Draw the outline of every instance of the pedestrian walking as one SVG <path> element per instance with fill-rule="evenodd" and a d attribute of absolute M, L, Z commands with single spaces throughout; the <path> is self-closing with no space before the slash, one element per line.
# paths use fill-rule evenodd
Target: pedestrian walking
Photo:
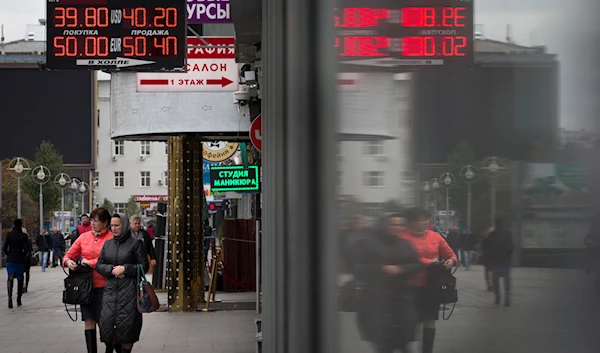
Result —
<path fill-rule="evenodd" d="M 464 230 L 461 235 L 460 246 L 460 251 L 462 260 L 466 270 L 470 270 L 471 263 L 472 259 L 472 253 L 474 249 L 475 245 L 475 235 L 468 229 Z"/>
<path fill-rule="evenodd" d="M 41 232 L 37 235 L 36 240 L 41 268 L 44 273 L 48 265 L 50 248 L 51 248 L 52 241 L 46 227 L 43 227 Z"/>
<path fill-rule="evenodd" d="M 493 282 L 493 287 L 495 295 L 495 304 L 500 305 L 500 279 L 503 279 L 505 299 L 504 305 L 507 307 L 510 306 L 510 293 L 511 287 L 510 276 L 510 272 L 512 260 L 513 242 L 511 234 L 504 228 L 503 219 L 497 219 L 494 231 L 489 235 L 489 250 L 492 264 Z"/>
<path fill-rule="evenodd" d="M 489 242 L 489 236 L 492 231 L 495 228 L 491 227 L 486 231 L 485 231 L 482 239 L 481 248 L 482 254 L 480 258 L 480 262 L 484 267 L 484 277 L 486 285 L 487 291 L 492 292 L 493 290 L 492 269 L 492 265 Z"/>
<path fill-rule="evenodd" d="M 458 259 L 460 259 L 461 239 L 461 235 L 457 228 L 456 227 L 452 227 L 447 234 L 446 240 L 448 244 Z"/>
<path fill-rule="evenodd" d="M 106 278 L 106 282 L 99 324 L 101 341 L 106 344 L 121 345 L 120 353 L 130 353 L 134 343 L 139 341 L 142 325 L 142 314 L 138 311 L 136 298 L 138 285 L 138 264 L 142 265 L 143 270 L 147 273 L 149 266 L 146 249 L 142 242 L 135 238 L 129 226 L 127 218 L 124 214 L 114 214 L 111 219 L 111 230 L 115 237 L 107 241 L 103 247 L 96 266 L 98 273 Z"/>
<path fill-rule="evenodd" d="M 149 270 L 154 268 L 156 264 L 156 256 L 154 247 L 148 231 L 142 228 L 141 223 L 141 217 L 138 215 L 133 215 L 130 219 L 130 229 L 134 238 L 135 238 L 143 243 L 145 247 L 147 255 L 148 255 L 150 264 Z"/>
<path fill-rule="evenodd" d="M 23 289 L 23 293 L 28 293 L 28 287 L 30 280 L 30 270 L 33 263 L 35 261 L 33 255 L 33 246 L 31 241 L 28 235 L 28 232 L 26 228 L 22 227 L 22 230 L 25 235 L 27 235 L 28 246 L 28 250 L 25 256 L 24 262 L 24 274 Z"/>
<path fill-rule="evenodd" d="M 52 230 L 51 238 L 52 246 L 53 258 L 53 262 L 52 266 L 53 268 L 57 267 L 57 261 L 62 267 L 62 259 L 65 248 L 65 240 L 63 235 L 55 226 Z"/>
<path fill-rule="evenodd" d="M 354 276 L 364 288 L 364 295 L 365 301 L 359 307 L 357 315 L 358 325 L 365 340 L 373 343 L 378 353 L 409 353 L 408 344 L 416 340 L 416 332 L 418 324 L 418 315 L 414 288 L 410 285 L 410 279 L 420 271 L 424 266 L 419 260 L 416 252 L 409 241 L 399 238 L 405 225 L 405 220 L 400 214 L 391 214 L 384 218 L 381 229 L 375 230 L 370 238 L 358 240 L 356 253 L 357 258 L 354 268 Z"/>
<path fill-rule="evenodd" d="M 419 317 L 419 321 L 423 323 L 422 350 L 423 353 L 432 353 L 436 334 L 436 322 L 439 318 L 440 303 L 427 286 L 428 270 L 429 266 L 436 264 L 442 264 L 447 270 L 457 265 L 457 257 L 446 241 L 439 233 L 428 230 L 428 226 L 430 221 L 430 215 L 428 211 L 418 208 L 410 208 L 403 213 L 407 223 L 407 228 L 402 234 L 402 238 L 409 241 L 411 243 L 424 267 L 411 281 L 416 290 L 417 300 L 416 304 Z"/>
<path fill-rule="evenodd" d="M 111 217 L 109 212 L 103 208 L 97 208 L 91 213 L 92 225 L 92 230 L 81 234 L 77 240 L 70 248 L 67 252 L 63 260 L 63 265 L 74 271 L 80 266 L 85 266 L 91 268 L 93 289 L 92 295 L 93 301 L 89 304 L 81 305 L 81 311 L 82 319 L 85 323 L 84 328 L 87 349 L 88 353 L 97 353 L 97 347 L 96 326 L 100 319 L 104 289 L 106 282 L 106 278 L 97 272 L 97 264 L 102 248 L 106 241 L 113 238 L 113 234 L 109 231 L 108 226 Z M 115 347 L 111 344 L 106 344 L 106 352 L 113 352 Z M 76 261 L 81 257 L 80 262 Z"/>
<path fill-rule="evenodd" d="M 22 298 L 25 266 L 24 263 L 27 258 L 26 255 L 29 251 L 29 243 L 27 235 L 22 230 L 23 223 L 21 219 L 16 219 L 14 222 L 14 227 L 12 231 L 7 234 L 5 242 L 3 246 L 3 252 L 7 257 L 7 261 L 6 265 L 8 278 L 7 282 L 8 302 L 8 308 L 13 308 L 13 303 L 12 299 L 15 277 L 17 280 L 17 305 L 22 306 Z"/>

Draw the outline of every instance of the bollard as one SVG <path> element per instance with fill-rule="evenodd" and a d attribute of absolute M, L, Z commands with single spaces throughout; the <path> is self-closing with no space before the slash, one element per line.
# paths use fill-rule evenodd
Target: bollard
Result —
<path fill-rule="evenodd" d="M 208 295 L 205 308 L 201 309 L 202 312 L 216 311 L 210 308 L 210 303 L 215 302 L 216 294 L 217 277 L 218 273 L 218 267 L 221 260 L 221 250 L 217 250 L 215 255 L 213 255 L 213 263 L 211 277 L 211 282 L 210 280 Z"/>

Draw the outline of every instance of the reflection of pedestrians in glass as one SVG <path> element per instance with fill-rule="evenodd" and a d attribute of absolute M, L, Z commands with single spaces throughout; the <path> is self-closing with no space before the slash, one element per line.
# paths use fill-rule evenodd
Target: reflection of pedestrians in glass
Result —
<path fill-rule="evenodd" d="M 466 270 L 470 269 L 472 257 L 472 252 L 474 248 L 475 242 L 475 238 L 474 234 L 472 234 L 470 230 L 465 230 L 461 235 L 460 247 L 461 257 Z"/>
<path fill-rule="evenodd" d="M 482 253 L 480 260 L 481 263 L 484 267 L 484 276 L 486 287 L 489 292 L 493 291 L 492 276 L 492 264 L 490 252 L 489 241 L 489 236 L 493 229 L 494 228 L 489 228 L 484 234 L 484 238 L 483 238 L 481 247 Z"/>
<path fill-rule="evenodd" d="M 8 276 L 7 284 L 8 300 L 8 308 L 13 308 L 13 303 L 12 299 L 14 284 L 14 279 L 16 278 L 18 282 L 17 287 L 17 305 L 20 306 L 22 305 L 21 299 L 23 291 L 23 284 L 25 267 L 24 262 L 29 251 L 29 243 L 27 235 L 22 232 L 22 222 L 19 218 L 14 221 L 14 226 L 13 231 L 8 233 L 2 250 L 7 257 L 6 267 Z"/>
<path fill-rule="evenodd" d="M 503 279 L 505 299 L 505 306 L 510 306 L 510 273 L 513 247 L 513 243 L 511 233 L 505 230 L 502 219 L 497 219 L 495 229 L 489 236 L 489 248 L 492 266 L 493 278 L 495 297 L 495 304 L 500 305 L 500 278 Z"/>

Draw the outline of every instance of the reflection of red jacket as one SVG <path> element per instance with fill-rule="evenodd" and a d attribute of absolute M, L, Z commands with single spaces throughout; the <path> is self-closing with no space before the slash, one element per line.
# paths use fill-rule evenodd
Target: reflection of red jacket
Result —
<path fill-rule="evenodd" d="M 103 276 L 97 273 L 95 269 L 98 258 L 105 242 L 108 240 L 113 238 L 113 234 L 106 228 L 97 238 L 92 231 L 81 234 L 68 250 L 63 260 L 63 264 L 66 268 L 65 262 L 68 260 L 76 261 L 80 256 L 84 259 L 89 260 L 91 269 L 93 269 L 92 274 L 93 288 L 104 288 L 107 279 Z"/>
<path fill-rule="evenodd" d="M 431 231 L 427 231 L 423 236 L 410 231 L 401 235 L 401 238 L 410 241 L 414 249 L 417 253 L 420 261 L 427 266 L 431 263 L 431 259 L 438 258 L 441 262 L 450 259 L 457 261 L 457 257 L 444 238 L 439 233 Z M 413 277 L 412 284 L 417 287 L 421 287 L 425 285 L 427 273 L 425 268 L 420 273 Z"/>
<path fill-rule="evenodd" d="M 91 223 L 89 223 L 86 225 L 82 224 L 77 227 L 78 231 L 79 235 L 80 235 L 86 232 L 92 231 L 92 228 Z"/>

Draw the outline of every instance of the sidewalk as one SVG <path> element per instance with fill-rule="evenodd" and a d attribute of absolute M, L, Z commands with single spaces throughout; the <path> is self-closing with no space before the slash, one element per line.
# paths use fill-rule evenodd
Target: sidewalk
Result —
<path fill-rule="evenodd" d="M 82 321 L 72 322 L 65 311 L 62 301 L 63 280 L 65 276 L 60 268 L 48 268 L 46 272 L 41 272 L 40 266 L 31 267 L 31 276 L 29 292 L 23 295 L 23 306 L 7 309 L 6 277 L 5 268 L 0 269 L 3 280 L 0 285 L 0 353 L 79 353 L 86 352 Z M 255 327 L 254 320 L 258 315 L 253 311 L 228 311 L 185 313 L 177 313 L 157 312 L 145 315 L 141 339 L 134 347 L 133 352 L 155 353 L 162 352 L 177 353 L 181 352 L 226 353 L 254 353 L 254 341 Z M 103 345 L 99 344 L 99 353 L 104 351 Z M 74 317 L 73 307 L 69 306 L 70 313 Z M 16 288 L 13 297 L 16 300 Z"/>
<path fill-rule="evenodd" d="M 434 353 L 530 353 L 534 352 L 555 353 L 600 353 L 597 321 L 600 316 L 600 297 L 594 291 L 592 286 L 593 278 L 578 270 L 519 268 L 512 270 L 512 306 L 507 308 L 493 304 L 494 294 L 484 290 L 483 269 L 479 266 L 474 266 L 470 271 L 460 268 L 455 275 L 458 279 L 459 301 L 453 314 L 447 322 L 440 319 L 437 324 L 437 335 L 434 349 Z M 361 341 L 356 325 L 356 315 L 348 313 L 341 313 L 342 334 L 342 353 L 374 352 L 372 345 Z M 415 344 L 411 353 L 420 352 L 419 345 Z"/>

